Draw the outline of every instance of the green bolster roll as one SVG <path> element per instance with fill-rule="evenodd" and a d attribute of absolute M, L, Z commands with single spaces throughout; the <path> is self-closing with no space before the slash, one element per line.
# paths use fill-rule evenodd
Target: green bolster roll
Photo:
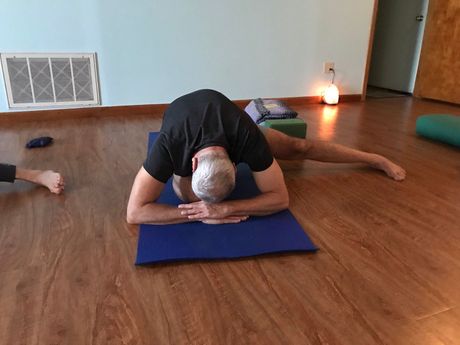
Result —
<path fill-rule="evenodd" d="M 419 117 L 416 122 L 416 133 L 427 138 L 440 141 L 446 143 L 459 147 L 460 147 L 460 116 L 441 114 L 432 114 L 428 115 L 424 115 Z"/>

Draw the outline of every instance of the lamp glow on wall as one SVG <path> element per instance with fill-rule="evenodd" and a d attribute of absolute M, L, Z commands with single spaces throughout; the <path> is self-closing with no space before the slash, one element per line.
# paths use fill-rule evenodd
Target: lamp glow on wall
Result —
<path fill-rule="evenodd" d="M 327 104 L 334 105 L 338 103 L 339 99 L 339 91 L 337 87 L 334 83 L 335 75 L 335 70 L 331 67 L 329 70 L 333 75 L 331 83 L 330 83 L 322 93 L 322 101 Z"/>

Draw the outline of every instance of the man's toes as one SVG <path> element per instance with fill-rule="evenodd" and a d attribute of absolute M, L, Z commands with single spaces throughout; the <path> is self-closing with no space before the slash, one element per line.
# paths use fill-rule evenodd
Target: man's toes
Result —
<path fill-rule="evenodd" d="M 399 171 L 397 174 L 397 180 L 399 181 L 404 180 L 406 175 L 405 171 Z"/>

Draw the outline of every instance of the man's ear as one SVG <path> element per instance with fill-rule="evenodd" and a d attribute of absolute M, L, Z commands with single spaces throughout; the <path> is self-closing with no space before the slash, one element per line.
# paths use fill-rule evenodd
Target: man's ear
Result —
<path fill-rule="evenodd" d="M 198 162 L 198 158 L 194 156 L 192 159 L 192 173 L 195 172 L 196 168 L 197 170 Z"/>

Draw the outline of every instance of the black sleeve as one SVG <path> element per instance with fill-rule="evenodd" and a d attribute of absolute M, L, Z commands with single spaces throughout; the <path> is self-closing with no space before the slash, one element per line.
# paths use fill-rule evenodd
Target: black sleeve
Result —
<path fill-rule="evenodd" d="M 154 178 L 161 182 L 166 183 L 173 173 L 173 167 L 171 158 L 166 144 L 166 140 L 163 135 L 159 135 L 159 136 L 155 142 L 152 146 L 143 165 L 144 169 Z"/>
<path fill-rule="evenodd" d="M 265 137 L 261 131 L 255 126 L 250 132 L 242 158 L 242 161 L 248 164 L 252 171 L 258 172 L 263 171 L 267 169 L 272 165 L 273 161 L 273 155 L 270 149 L 267 141 Z"/>
<path fill-rule="evenodd" d="M 12 183 L 15 181 L 16 171 L 16 166 L 13 165 L 0 163 L 0 182 L 8 182 Z"/>

